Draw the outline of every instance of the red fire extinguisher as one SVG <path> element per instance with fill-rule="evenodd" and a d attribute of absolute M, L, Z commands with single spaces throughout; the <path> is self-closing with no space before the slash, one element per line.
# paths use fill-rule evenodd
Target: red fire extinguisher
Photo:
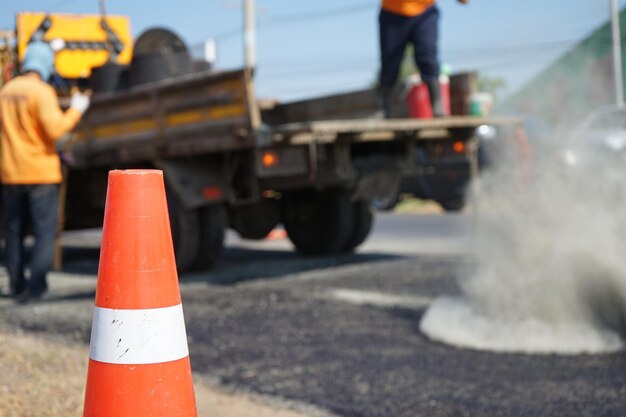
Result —
<path fill-rule="evenodd" d="M 415 118 L 423 118 L 427 119 L 433 117 L 433 113 L 430 100 L 430 96 L 426 85 L 422 80 L 419 74 L 415 74 L 407 78 L 406 83 L 406 100 L 410 117 Z M 451 111 L 450 100 L 450 85 L 449 78 L 446 74 L 442 74 L 439 79 L 440 83 L 442 109 L 445 115 L 450 115 Z"/>

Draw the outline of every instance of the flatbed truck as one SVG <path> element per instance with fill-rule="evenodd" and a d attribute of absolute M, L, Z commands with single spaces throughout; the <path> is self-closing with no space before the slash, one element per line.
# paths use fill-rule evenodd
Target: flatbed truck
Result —
<path fill-rule="evenodd" d="M 395 191 L 403 177 L 415 175 L 421 168 L 414 159 L 416 148 L 423 148 L 433 158 L 462 158 L 471 168 L 476 156 L 476 128 L 482 124 L 514 126 L 520 122 L 513 118 L 450 117 L 429 120 L 407 119 L 388 120 L 369 118 L 315 120 L 315 112 L 303 115 L 305 105 L 301 102 L 291 108 L 287 105 L 262 112 L 254 95 L 251 70 L 236 70 L 221 72 L 199 72 L 118 91 L 97 94 L 75 133 L 66 177 L 65 230 L 101 227 L 105 203 L 107 172 L 112 169 L 155 168 L 164 170 L 177 267 L 183 271 L 210 267 L 218 258 L 222 248 L 225 230 L 230 227 L 246 239 L 263 239 L 279 224 L 283 225 L 296 250 L 303 255 L 326 255 L 353 251 L 366 239 L 371 229 L 373 218 L 370 201 Z M 455 151 L 455 143 L 463 143 L 461 154 Z"/>

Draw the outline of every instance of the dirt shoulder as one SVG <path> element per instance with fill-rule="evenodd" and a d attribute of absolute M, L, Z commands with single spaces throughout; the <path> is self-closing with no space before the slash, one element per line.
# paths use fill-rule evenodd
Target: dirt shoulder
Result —
<path fill-rule="evenodd" d="M 72 345 L 62 340 L 51 340 L 30 334 L 6 332 L 0 331 L 0 368 L 2 372 L 0 379 L 0 417 L 60 417 L 82 416 L 84 388 L 87 373 L 88 347 L 81 345 Z M 194 386 L 199 417 L 211 416 L 232 417 L 306 417 L 310 415 L 287 409 L 251 395 L 231 393 L 217 389 L 199 378 L 195 378 Z"/>

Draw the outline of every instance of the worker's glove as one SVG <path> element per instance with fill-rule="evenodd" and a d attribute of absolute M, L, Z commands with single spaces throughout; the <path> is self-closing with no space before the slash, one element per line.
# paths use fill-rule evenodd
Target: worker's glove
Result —
<path fill-rule="evenodd" d="M 58 151 L 57 153 L 62 163 L 68 166 L 73 166 L 75 162 L 75 159 L 71 151 Z"/>
<path fill-rule="evenodd" d="M 61 160 L 65 165 L 72 166 L 75 160 L 72 151 L 72 146 L 77 138 L 76 134 L 66 134 L 56 141 L 55 145 L 57 153 Z"/>
<path fill-rule="evenodd" d="M 79 92 L 77 92 L 72 95 L 70 104 L 70 108 L 76 109 L 79 113 L 83 114 L 89 107 L 90 103 L 90 99 L 89 95 Z"/>

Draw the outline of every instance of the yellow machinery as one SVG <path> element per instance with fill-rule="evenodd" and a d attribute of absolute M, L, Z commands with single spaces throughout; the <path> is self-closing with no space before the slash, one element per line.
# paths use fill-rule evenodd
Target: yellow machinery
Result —
<path fill-rule="evenodd" d="M 58 73 L 62 78 L 72 80 L 90 77 L 92 68 L 111 62 L 119 64 L 129 64 L 132 58 L 132 48 L 133 44 L 128 17 L 124 16 L 76 14 L 52 14 L 31 12 L 17 13 L 16 20 L 16 39 L 17 57 L 20 63 L 24 56 L 28 43 L 34 40 L 43 40 L 49 42 L 55 39 L 62 39 L 66 42 L 64 48 L 57 53 L 55 65 Z"/>

